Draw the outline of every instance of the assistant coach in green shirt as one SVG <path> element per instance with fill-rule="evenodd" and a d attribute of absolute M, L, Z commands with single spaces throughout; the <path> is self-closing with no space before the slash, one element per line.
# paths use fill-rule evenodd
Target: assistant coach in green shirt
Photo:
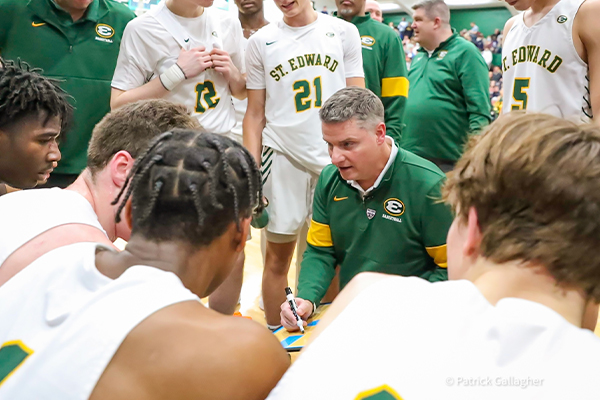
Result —
<path fill-rule="evenodd" d="M 306 319 L 319 304 L 335 275 L 335 266 L 340 264 L 340 284 L 342 288 L 358 273 L 366 271 L 421 277 L 430 281 L 446 280 L 446 237 L 453 218 L 448 207 L 438 201 L 441 197 L 439 190 L 446 176 L 432 163 L 398 147 L 386 133 L 383 104 L 370 90 L 354 87 L 348 87 L 337 92 L 324 103 L 319 113 L 322 121 L 323 138 L 328 143 L 332 164 L 323 169 L 315 190 L 312 220 L 307 238 L 308 246 L 303 258 L 299 277 L 297 301 L 300 316 Z M 298 329 L 288 305 L 284 303 L 282 307 L 282 325 L 291 330 Z"/>
<path fill-rule="evenodd" d="M 476 46 L 459 36 L 450 26 L 450 12 L 443 0 L 428 0 L 414 5 L 413 24 L 414 36 L 421 47 L 417 55 L 413 58 L 408 76 L 410 85 L 405 117 L 406 126 L 401 143 L 401 147 L 434 162 L 445 172 L 450 171 L 462 154 L 463 148 L 470 134 L 476 133 L 490 122 L 489 76 L 487 65 Z"/>
<path fill-rule="evenodd" d="M 128 7 L 113 0 L 0 0 L 0 54 L 4 59 L 25 61 L 33 67 L 41 68 L 43 75 L 61 80 L 61 86 L 71 97 L 75 108 L 72 128 L 64 135 L 61 145 L 62 159 L 48 181 L 48 186 L 65 186 L 71 183 L 86 166 L 87 148 L 93 128 L 110 109 L 110 86 L 120 46 L 121 36 L 126 24 L 136 16 Z"/>
<path fill-rule="evenodd" d="M 363 61 L 363 67 L 365 75 L 365 86 L 377 95 L 384 105 L 387 134 L 399 143 L 402 135 L 405 107 L 409 89 L 404 50 L 398 34 L 387 26 L 371 18 L 369 14 L 365 12 L 365 0 L 335 0 L 338 11 L 335 15 L 355 25 L 360 33 Z"/>

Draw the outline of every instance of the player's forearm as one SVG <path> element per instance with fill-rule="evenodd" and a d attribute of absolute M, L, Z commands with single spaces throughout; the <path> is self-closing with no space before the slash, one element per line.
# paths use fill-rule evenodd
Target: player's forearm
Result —
<path fill-rule="evenodd" d="M 315 247 L 309 244 L 302 260 L 300 274 L 298 281 L 298 297 L 311 301 L 317 308 L 335 276 L 335 267 L 337 263 L 334 255 L 334 251 L 332 247 L 322 248 Z"/>
<path fill-rule="evenodd" d="M 259 167 L 261 164 L 262 140 L 262 134 L 266 121 L 263 113 L 262 117 L 259 115 L 254 115 L 248 112 L 247 112 L 243 121 L 243 144 L 254 157 Z"/>
<path fill-rule="evenodd" d="M 112 87 L 110 103 L 111 109 L 115 109 L 127 104 L 140 100 L 162 98 L 170 92 L 163 86 L 159 78 L 157 78 L 137 88 L 125 91 Z"/>
<path fill-rule="evenodd" d="M 229 82 L 229 86 L 232 96 L 239 100 L 243 100 L 247 98 L 246 81 L 246 75 L 240 73 L 237 69 L 232 72 Z"/>

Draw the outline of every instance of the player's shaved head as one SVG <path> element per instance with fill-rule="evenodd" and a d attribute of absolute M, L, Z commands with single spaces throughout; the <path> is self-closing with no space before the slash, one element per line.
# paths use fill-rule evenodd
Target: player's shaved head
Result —
<path fill-rule="evenodd" d="M 450 26 L 450 11 L 446 3 L 442 0 L 425 0 L 418 3 L 412 6 L 412 10 L 423 9 L 428 19 L 433 20 L 439 18 L 444 26 Z"/>
<path fill-rule="evenodd" d="M 580 290 L 600 303 L 600 258 L 590 257 L 600 246 L 600 162 L 600 127 L 594 124 L 580 125 L 548 115 L 513 112 L 502 116 L 483 133 L 472 137 L 464 154 L 450 174 L 444 190 L 445 198 L 457 212 L 460 220 L 467 221 L 471 210 L 475 210 L 481 235 L 480 256 L 498 264 L 514 261 L 542 265 L 559 284 Z"/>

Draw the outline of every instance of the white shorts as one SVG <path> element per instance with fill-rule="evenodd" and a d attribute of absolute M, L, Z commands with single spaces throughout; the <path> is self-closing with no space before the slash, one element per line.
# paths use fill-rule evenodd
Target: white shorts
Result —
<path fill-rule="evenodd" d="M 309 223 L 312 215 L 312 204 L 314 192 L 318 176 L 308 170 L 289 158 L 284 154 L 265 146 L 263 147 L 261 172 L 263 177 L 263 189 L 264 195 L 269 201 L 268 211 L 269 217 L 269 222 L 266 228 L 268 241 L 282 243 L 294 241 L 299 233 L 304 223 Z M 289 240 L 281 239 L 280 235 L 289 235 Z"/>

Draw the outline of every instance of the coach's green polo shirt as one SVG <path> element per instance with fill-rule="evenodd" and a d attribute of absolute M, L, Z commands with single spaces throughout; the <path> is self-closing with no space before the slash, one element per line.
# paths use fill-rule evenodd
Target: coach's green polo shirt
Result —
<path fill-rule="evenodd" d="M 61 146 L 62 158 L 55 173 L 76 174 L 86 167 L 87 157 L 87 148 L 93 127 L 110 109 L 110 86 L 119 50 L 122 33 L 126 25 L 136 15 L 126 6 L 111 0 L 93 0 L 86 13 L 80 20 L 73 22 L 70 14 L 62 10 L 51 0 L 0 0 L 0 55 L 6 60 L 15 60 L 19 58 L 34 67 L 42 68 L 44 75 L 62 80 L 61 86 L 73 97 L 72 102 L 75 108 L 73 127 L 67 133 Z"/>
<path fill-rule="evenodd" d="M 357 28 L 361 37 L 362 54 L 365 77 L 365 86 L 379 97 L 384 106 L 385 114 L 385 122 L 387 129 L 387 134 L 393 138 L 399 143 L 402 135 L 405 106 L 409 89 L 404 50 L 398 34 L 388 26 L 372 19 L 368 13 L 364 16 L 355 16 L 351 21 Z M 339 17 L 337 13 L 333 14 Z"/>
<path fill-rule="evenodd" d="M 434 164 L 402 149 L 398 149 L 396 156 L 376 188 L 367 192 L 365 196 L 343 179 L 335 165 L 328 165 L 321 173 L 315 191 L 313 207 L 313 217 L 307 238 L 308 246 L 302 261 L 298 287 L 298 297 L 309 300 L 317 306 L 325 294 L 335 274 L 335 265 L 340 265 L 340 285 L 342 289 L 357 273 L 368 271 L 408 276 L 418 276 L 431 281 L 446 280 L 446 236 L 453 219 L 450 209 L 440 202 L 440 187 L 446 177 Z"/>
<path fill-rule="evenodd" d="M 408 75 L 410 86 L 405 115 L 405 127 L 400 146 L 422 157 L 455 161 L 459 159 L 469 135 L 478 131 L 490 123 L 489 71 L 485 62 L 477 47 L 455 33 L 430 54 L 423 48 L 419 49 L 418 54 L 413 58 Z"/>

